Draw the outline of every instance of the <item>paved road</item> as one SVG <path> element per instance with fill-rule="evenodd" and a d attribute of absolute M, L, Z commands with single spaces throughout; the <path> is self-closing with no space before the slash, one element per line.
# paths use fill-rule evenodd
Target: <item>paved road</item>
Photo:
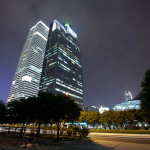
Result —
<path fill-rule="evenodd" d="M 122 142 L 131 143 L 146 144 L 150 144 L 150 135 L 139 135 L 139 133 L 136 137 L 136 134 L 132 134 L 134 135 L 130 134 L 129 135 L 127 134 L 114 134 L 116 135 L 110 134 L 104 134 L 106 133 L 98 134 L 93 134 L 95 133 L 89 135 L 92 139 L 97 140 L 111 141 Z"/>
<path fill-rule="evenodd" d="M 89 135 L 93 141 L 95 143 L 99 144 L 104 147 L 103 148 L 107 149 L 118 150 L 150 150 L 150 135 L 131 134 L 117 134 L 101 133 L 90 133 Z"/>

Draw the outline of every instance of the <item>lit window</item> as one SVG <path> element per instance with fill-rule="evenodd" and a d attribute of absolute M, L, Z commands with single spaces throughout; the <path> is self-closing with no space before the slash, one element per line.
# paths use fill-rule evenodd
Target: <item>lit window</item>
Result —
<path fill-rule="evenodd" d="M 23 81 L 31 82 L 32 78 L 28 76 L 23 76 L 22 78 L 22 82 Z"/>

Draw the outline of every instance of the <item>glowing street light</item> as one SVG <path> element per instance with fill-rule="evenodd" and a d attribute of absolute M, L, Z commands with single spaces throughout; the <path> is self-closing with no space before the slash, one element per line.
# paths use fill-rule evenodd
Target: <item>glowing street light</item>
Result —
<path fill-rule="evenodd" d="M 66 91 L 65 95 L 69 95 L 68 91 L 67 93 Z"/>

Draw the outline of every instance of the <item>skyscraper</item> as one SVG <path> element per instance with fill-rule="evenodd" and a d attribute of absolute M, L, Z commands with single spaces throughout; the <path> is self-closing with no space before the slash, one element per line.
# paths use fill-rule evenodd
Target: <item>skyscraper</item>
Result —
<path fill-rule="evenodd" d="M 77 104 L 78 103 L 81 107 L 83 104 L 83 78 L 82 65 L 80 48 L 79 47 L 77 34 L 73 31 L 69 24 L 66 24 L 62 25 L 56 20 L 55 20 L 51 23 L 46 48 L 43 67 L 40 86 L 40 90 L 46 92 L 51 92 L 57 95 L 58 94 L 64 94 L 69 95 L 75 99 Z"/>
<path fill-rule="evenodd" d="M 37 95 L 37 94 L 39 90 L 39 86 L 41 74 L 43 63 L 46 45 L 49 28 L 41 21 L 39 21 L 36 25 L 31 28 L 28 35 L 21 54 L 17 68 L 15 74 L 11 87 L 10 93 L 9 94 L 8 101 L 13 100 L 11 99 L 15 100 L 19 99 L 21 97 L 27 97 L 35 95 Z"/>

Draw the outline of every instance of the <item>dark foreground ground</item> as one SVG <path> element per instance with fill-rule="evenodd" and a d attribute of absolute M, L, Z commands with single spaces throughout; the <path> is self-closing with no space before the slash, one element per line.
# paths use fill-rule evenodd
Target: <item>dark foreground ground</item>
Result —
<path fill-rule="evenodd" d="M 0 135 L 0 150 L 14 150 L 19 149 L 38 150 L 150 150 L 150 135 L 141 135 L 123 134 L 108 134 L 96 133 L 92 133 L 88 135 L 91 137 L 92 141 L 88 143 L 76 143 L 64 145 L 50 144 L 51 145 L 47 144 L 48 145 L 38 144 L 28 143 L 26 149 L 24 141 L 18 140 L 5 136 Z"/>

